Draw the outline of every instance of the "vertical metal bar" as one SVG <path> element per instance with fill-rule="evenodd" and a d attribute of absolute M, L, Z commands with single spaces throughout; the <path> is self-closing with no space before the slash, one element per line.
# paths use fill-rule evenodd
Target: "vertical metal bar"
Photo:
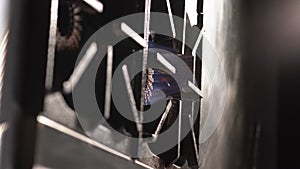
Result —
<path fill-rule="evenodd" d="M 179 113 L 178 117 L 179 115 L 178 120 L 178 139 L 177 141 L 178 145 L 177 154 L 180 154 L 181 144 L 180 145 L 181 139 L 181 131 L 182 117 L 182 100 L 179 100 Z"/>
<path fill-rule="evenodd" d="M 107 68 L 106 77 L 105 100 L 104 115 L 107 120 L 110 116 L 111 97 L 111 93 L 112 83 L 111 85 L 112 78 L 113 54 L 113 48 L 112 46 L 108 46 L 107 53 Z"/>
<path fill-rule="evenodd" d="M 6 57 L 7 49 L 6 50 L 7 46 L 8 38 L 9 31 L 7 31 L 4 36 L 0 44 L 0 110 L 1 110 L 1 103 L 3 82 L 4 78 L 3 80 L 5 68 Z M 0 115 L 1 115 L 1 111 L 0 111 Z"/>
<path fill-rule="evenodd" d="M 124 78 L 127 91 L 131 107 L 133 115 L 136 125 L 138 132 L 141 133 L 142 131 L 142 125 L 139 118 L 138 111 L 136 105 L 136 104 L 133 93 L 130 82 L 130 79 L 128 71 L 127 65 L 123 65 L 122 68 Z"/>
<path fill-rule="evenodd" d="M 196 156 L 198 165 L 200 166 L 199 163 L 199 154 L 196 140 L 193 124 L 193 120 L 191 115 L 189 115 L 189 121 L 191 130 L 192 136 L 193 141 L 194 149 Z"/>
<path fill-rule="evenodd" d="M 174 39 L 176 36 L 176 32 L 175 28 L 174 23 L 172 12 L 170 2 L 170 0 L 166 0 L 167 6 L 169 17 L 170 22 L 171 26 L 172 34 Z"/>
<path fill-rule="evenodd" d="M 186 53 L 185 52 L 185 48 L 186 34 L 186 25 L 187 13 L 186 9 L 187 11 L 186 7 L 186 3 L 185 1 L 184 14 L 184 21 L 183 25 L 184 23 L 183 28 L 183 33 L 182 37 L 183 35 L 182 42 L 182 54 Z"/>
<path fill-rule="evenodd" d="M 150 31 L 150 18 L 151 4 L 151 0 L 145 0 L 145 9 L 144 26 L 144 40 L 146 41 L 146 45 L 143 50 L 143 57 L 142 68 L 141 93 L 141 99 L 140 108 L 141 112 L 140 116 L 140 120 L 143 121 L 143 114 L 142 114 L 144 107 L 144 99 L 145 101 L 144 94 L 144 90 L 146 79 L 146 71 L 148 55 L 148 47 Z"/>
<path fill-rule="evenodd" d="M 5 156 L 1 160 L 0 168 L 14 168 L 31 169 L 34 163 L 36 134 L 36 116 L 43 110 L 43 102 L 45 90 L 45 82 L 46 62 L 50 15 L 50 0 L 30 0 L 24 1 L 14 0 L 10 0 L 9 30 L 6 61 L 5 68 L 1 111 L 1 121 L 6 121 L 9 127 L 3 137 L 2 145 Z"/>
<path fill-rule="evenodd" d="M 46 77 L 45 86 L 47 90 L 50 90 L 52 87 L 53 83 L 53 79 L 55 56 L 56 37 L 57 28 L 58 10 L 58 5 L 59 0 L 52 0 L 51 2 L 51 6 L 50 25 L 49 34 L 48 47 L 47 66 L 46 73 Z"/>
<path fill-rule="evenodd" d="M 197 50 L 201 41 L 202 37 L 203 37 L 204 29 L 202 28 L 199 34 L 195 44 L 192 50 L 193 62 L 193 82 L 195 85 L 196 81 L 196 76 L 195 78 L 196 70 L 196 66 L 197 54 Z"/>

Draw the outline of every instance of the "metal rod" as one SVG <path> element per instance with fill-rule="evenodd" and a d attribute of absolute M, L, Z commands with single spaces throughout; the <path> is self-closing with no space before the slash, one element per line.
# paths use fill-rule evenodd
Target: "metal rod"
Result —
<path fill-rule="evenodd" d="M 163 65 L 167 68 L 174 74 L 176 73 L 176 68 L 164 58 L 161 54 L 157 53 L 157 60 Z"/>
<path fill-rule="evenodd" d="M 144 94 L 145 96 L 144 89 L 146 81 L 146 71 L 148 55 L 148 47 L 150 31 L 150 18 L 151 4 L 151 0 L 145 0 L 145 8 L 144 25 L 144 39 L 146 43 L 146 45 L 143 50 L 143 54 L 142 69 L 141 89 L 141 93 L 140 108 L 141 113 L 140 116 L 141 121 L 143 121 L 143 112 L 142 114 L 144 107 Z"/>
<path fill-rule="evenodd" d="M 2 96 L 3 90 L 2 92 L 3 85 L 4 81 L 3 83 L 4 78 L 5 66 L 6 59 L 7 47 L 8 37 L 9 31 L 7 31 L 4 36 L 2 41 L 0 45 L 0 110 L 1 110 Z M 0 111 L 0 116 L 2 112 Z"/>
<path fill-rule="evenodd" d="M 196 56 L 196 52 L 198 48 L 202 38 L 205 31 L 204 32 L 204 28 L 202 28 L 199 34 L 195 44 L 192 51 L 192 55 L 195 56 Z"/>
<path fill-rule="evenodd" d="M 199 155 L 197 145 L 195 134 L 193 124 L 193 120 L 191 115 L 187 116 L 189 117 L 189 121 L 192 135 L 194 147 L 195 152 L 197 160 L 198 165 L 200 166 L 199 163 Z"/>
<path fill-rule="evenodd" d="M 188 86 L 196 93 L 201 97 L 203 97 L 203 93 L 202 92 L 195 84 L 190 81 L 188 81 Z"/>
<path fill-rule="evenodd" d="M 182 37 L 183 35 L 182 42 L 182 53 L 183 55 L 185 51 L 185 47 L 186 35 L 186 22 L 187 16 L 186 5 L 185 3 L 184 12 L 184 21 L 183 25 L 184 23 L 183 28 L 183 33 Z"/>
<path fill-rule="evenodd" d="M 70 93 L 72 92 L 72 88 L 74 88 L 83 74 L 86 69 L 92 60 L 95 55 L 97 51 L 97 45 L 94 41 L 89 47 L 86 52 L 85 54 L 79 62 L 77 66 L 75 68 L 69 79 L 63 83 L 63 88 L 65 93 Z"/>
<path fill-rule="evenodd" d="M 36 119 L 38 123 L 42 124 L 58 131 L 74 138 L 86 143 L 103 150 L 113 154 L 124 159 L 131 161 L 131 159 L 130 157 L 119 152 L 109 147 L 94 140 L 86 136 L 71 129 L 63 125 L 48 118 L 44 116 L 40 115 Z"/>
<path fill-rule="evenodd" d="M 139 161 L 140 160 L 134 160 L 135 163 L 146 169 L 154 169 L 154 168 L 149 166 L 144 163 Z"/>
<path fill-rule="evenodd" d="M 179 113 L 178 117 L 179 115 L 178 120 L 178 139 L 177 141 L 178 145 L 177 154 L 181 154 L 180 153 L 181 144 L 180 146 L 181 136 L 181 130 L 182 116 L 182 100 L 179 100 Z"/>
<path fill-rule="evenodd" d="M 200 32 L 195 44 L 193 50 L 192 49 L 193 63 L 193 83 L 196 84 L 196 62 L 197 58 L 196 53 L 197 50 L 201 40 L 203 36 L 203 28 Z"/>
<path fill-rule="evenodd" d="M 139 44 L 144 47 L 148 46 L 147 45 L 147 42 L 137 33 L 126 24 L 127 23 L 122 22 L 121 25 L 121 30 L 134 40 Z"/>
<path fill-rule="evenodd" d="M 172 100 L 169 100 L 169 101 L 167 105 L 166 109 L 163 114 L 159 123 L 155 132 L 156 137 L 159 133 L 160 135 L 160 132 L 168 115 L 170 110 L 172 106 Z"/>
<path fill-rule="evenodd" d="M 47 63 L 46 74 L 45 87 L 48 91 L 49 90 L 52 88 L 53 83 L 54 69 L 55 55 L 56 37 L 57 27 L 58 9 L 58 0 L 52 0 L 51 3 L 51 7 L 50 24 L 49 35 L 48 46 L 48 50 Z"/>
<path fill-rule="evenodd" d="M 84 0 L 84 2 L 85 2 L 95 9 L 97 12 L 102 13 L 103 11 L 103 5 L 100 1 L 96 0 Z"/>
<path fill-rule="evenodd" d="M 142 126 L 138 113 L 137 106 L 136 108 L 136 103 L 134 99 L 133 91 L 130 83 L 130 79 L 128 71 L 127 65 L 123 65 L 122 68 L 124 78 L 127 91 L 133 115 L 136 125 L 138 132 L 141 133 L 142 131 Z"/>
<path fill-rule="evenodd" d="M 107 49 L 107 63 L 106 78 L 106 82 L 105 99 L 104 116 L 107 120 L 110 116 L 110 112 L 111 100 L 111 93 L 112 83 L 111 85 L 112 77 L 112 73 L 113 55 L 113 48 L 110 44 Z"/>
<path fill-rule="evenodd" d="M 176 36 L 176 33 L 174 23 L 172 12 L 170 2 L 170 0 L 166 0 L 168 12 L 170 21 L 171 27 L 173 38 L 177 37 Z"/>

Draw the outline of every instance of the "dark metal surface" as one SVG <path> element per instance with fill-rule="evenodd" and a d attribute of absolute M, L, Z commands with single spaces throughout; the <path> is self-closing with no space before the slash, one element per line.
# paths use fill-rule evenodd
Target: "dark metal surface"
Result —
<path fill-rule="evenodd" d="M 38 113 L 42 110 L 44 94 L 45 62 L 47 50 L 47 44 L 49 16 L 49 9 L 50 1 L 40 1 L 36 0 L 20 1 L 10 0 L 9 27 L 9 32 L 7 52 L 7 60 L 6 60 L 1 109 L 1 122 L 6 120 L 9 126 L 6 133 L 4 136 L 2 144 L 4 145 L 3 152 L 5 155 L 1 161 L 1 168 L 22 168 L 27 169 L 32 168 L 34 157 L 35 137 L 36 123 L 35 118 Z"/>
<path fill-rule="evenodd" d="M 126 168 L 135 169 L 145 169 L 145 167 L 138 164 L 129 158 L 129 159 L 122 158 L 104 149 L 99 148 L 85 142 L 53 128 L 51 128 L 42 124 L 38 124 L 38 139 L 36 159 L 36 166 L 41 166 L 49 168 L 62 169 L 72 168 L 73 169 L 94 169 L 98 168 L 103 169 L 122 169 Z"/>

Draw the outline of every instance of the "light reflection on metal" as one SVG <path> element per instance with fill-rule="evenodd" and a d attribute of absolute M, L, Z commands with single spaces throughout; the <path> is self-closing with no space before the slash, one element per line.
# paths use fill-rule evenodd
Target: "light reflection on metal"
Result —
<path fill-rule="evenodd" d="M 178 138 L 177 142 L 178 144 L 177 155 L 181 154 L 180 153 L 181 143 L 180 145 L 181 139 L 181 130 L 182 116 L 182 100 L 179 100 L 179 106 L 178 121 Z"/>
<path fill-rule="evenodd" d="M 195 78 L 196 72 L 196 61 L 197 55 L 196 57 L 196 52 L 199 46 L 201 40 L 203 36 L 204 30 L 205 29 L 201 29 L 201 30 L 194 46 L 192 50 L 193 62 L 193 82 L 195 85 L 196 81 L 196 76 Z"/>
<path fill-rule="evenodd" d="M 189 81 L 188 82 L 188 86 L 196 93 L 201 97 L 203 97 L 203 93 L 202 92 L 196 85 Z"/>
<path fill-rule="evenodd" d="M 77 139 L 81 141 L 108 152 L 113 154 L 124 159 L 131 161 L 131 158 L 128 156 L 121 153 L 94 140 L 67 127 L 48 118 L 44 116 L 40 115 L 37 118 L 37 122 L 44 125 L 56 130 L 67 135 Z"/>
<path fill-rule="evenodd" d="M 164 112 L 158 125 L 154 135 L 157 136 L 159 135 L 162 128 L 169 113 L 172 106 L 172 100 L 169 100 L 169 101 L 167 105 L 166 110 Z"/>
<path fill-rule="evenodd" d="M 174 74 L 176 73 L 176 68 L 164 58 L 161 54 L 157 53 L 157 60 L 167 68 Z"/>
<path fill-rule="evenodd" d="M 204 30 L 203 28 L 202 28 L 199 34 L 195 44 L 192 51 L 192 55 L 195 56 L 196 56 L 196 52 L 199 46 L 201 40 L 205 31 Z"/>
<path fill-rule="evenodd" d="M 170 0 L 166 0 L 168 12 L 171 26 L 173 38 L 177 37 L 176 36 L 176 33 L 174 23 L 173 16 L 170 3 Z"/>
<path fill-rule="evenodd" d="M 4 36 L 2 42 L 0 44 L 0 109 L 1 111 L 2 96 L 3 80 L 5 69 L 6 55 L 7 49 L 6 50 L 7 46 L 9 31 L 7 31 Z M 1 112 L 0 110 L 0 114 L 1 116 Z"/>
<path fill-rule="evenodd" d="M 197 4 L 198 0 L 185 0 L 185 8 L 187 8 L 186 13 L 187 11 L 187 15 L 189 19 L 189 21 L 191 26 L 196 25 L 197 25 L 198 15 L 197 8 Z"/>
<path fill-rule="evenodd" d="M 36 165 L 38 164 L 34 165 L 32 169 L 52 169 L 44 166 L 38 165 Z"/>
<path fill-rule="evenodd" d="M 70 93 L 72 92 L 72 88 L 74 88 L 83 74 L 87 67 L 90 63 L 95 55 L 97 51 L 97 45 L 94 41 L 89 47 L 86 52 L 84 56 L 82 58 L 78 64 L 75 68 L 69 79 L 63 83 L 63 88 L 65 93 Z"/>
<path fill-rule="evenodd" d="M 2 151 L 3 151 L 3 147 L 1 146 L 5 146 L 1 144 L 5 144 L 3 142 L 3 137 L 4 133 L 8 130 L 9 126 L 8 122 L 2 122 L 0 125 L 0 157 L 2 160 L 3 156 L 2 158 L 3 154 L 5 156 Z M 1 161 L 0 163 L 1 165 Z"/>
<path fill-rule="evenodd" d="M 137 128 L 138 132 L 141 133 L 143 129 L 142 128 L 141 119 L 139 118 L 138 111 L 136 105 L 136 103 L 134 97 L 132 88 L 130 83 L 130 79 L 128 71 L 127 65 L 123 65 L 122 68 L 124 78 L 127 91 L 131 107 L 133 115 Z"/>
<path fill-rule="evenodd" d="M 184 12 L 184 16 L 183 27 L 182 42 L 182 50 L 181 51 L 183 55 L 185 52 L 185 48 L 186 34 L 186 27 L 187 13 L 186 5 L 185 3 Z"/>
<path fill-rule="evenodd" d="M 97 12 L 102 13 L 103 11 L 103 5 L 100 1 L 96 0 L 84 0 L 84 2 L 85 2 L 95 9 Z"/>
<path fill-rule="evenodd" d="M 199 161 L 200 161 L 198 148 L 196 140 L 195 131 L 194 133 L 193 121 L 191 113 L 188 117 L 189 118 L 189 122 L 192 135 L 193 142 L 195 154 L 196 154 L 196 158 L 198 163 L 198 166 L 200 166 Z"/>
<path fill-rule="evenodd" d="M 144 27 L 144 39 L 146 43 L 146 45 L 143 50 L 143 54 L 142 69 L 141 89 L 140 109 L 141 110 L 140 117 L 142 123 L 143 121 L 143 115 L 145 96 L 144 90 L 146 82 L 146 70 L 148 55 L 148 51 L 149 45 L 148 47 L 149 42 L 150 28 L 150 20 L 151 4 L 151 0 L 145 0 L 145 4 Z"/>
<path fill-rule="evenodd" d="M 191 105 L 192 103 L 191 107 L 192 105 L 191 110 L 191 119 L 193 120 L 194 119 L 194 115 L 195 109 L 194 110 L 195 106 L 195 101 L 192 101 Z"/>
<path fill-rule="evenodd" d="M 121 30 L 134 40 L 143 47 L 146 47 L 147 46 L 147 42 L 139 35 L 126 24 L 127 23 L 122 22 L 121 25 Z"/>
<path fill-rule="evenodd" d="M 104 115 L 107 120 L 110 116 L 110 112 L 111 98 L 111 90 L 112 84 L 111 86 L 112 77 L 112 73 L 113 55 L 113 46 L 109 45 L 107 51 L 107 62 L 106 77 L 106 81 L 105 96 L 105 100 Z"/>
<path fill-rule="evenodd" d="M 1 154 L 2 150 L 2 140 L 3 134 L 7 131 L 8 127 L 8 123 L 6 122 L 2 122 L 4 123 L 0 124 L 0 157 L 2 153 Z"/>
<path fill-rule="evenodd" d="M 49 33 L 48 50 L 47 63 L 46 76 L 45 85 L 46 89 L 50 90 L 52 88 L 53 82 L 54 65 L 55 59 L 55 55 L 56 37 L 57 27 L 58 9 L 58 0 L 52 0 L 51 2 L 51 6 L 50 25 Z"/>
<path fill-rule="evenodd" d="M 154 168 L 147 165 L 137 160 L 134 160 L 135 163 L 147 169 L 154 169 Z"/>

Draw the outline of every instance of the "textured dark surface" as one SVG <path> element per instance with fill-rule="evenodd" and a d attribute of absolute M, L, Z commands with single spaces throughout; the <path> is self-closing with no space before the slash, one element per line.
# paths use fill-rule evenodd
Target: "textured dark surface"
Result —
<path fill-rule="evenodd" d="M 61 169 L 91 169 L 95 168 L 102 169 L 122 169 L 126 168 L 135 169 L 144 169 L 140 166 L 131 161 L 121 158 L 106 151 L 92 146 L 77 139 L 57 131 L 41 124 L 38 127 L 38 132 L 39 132 L 37 148 L 36 165 L 38 165 L 50 168 Z"/>

